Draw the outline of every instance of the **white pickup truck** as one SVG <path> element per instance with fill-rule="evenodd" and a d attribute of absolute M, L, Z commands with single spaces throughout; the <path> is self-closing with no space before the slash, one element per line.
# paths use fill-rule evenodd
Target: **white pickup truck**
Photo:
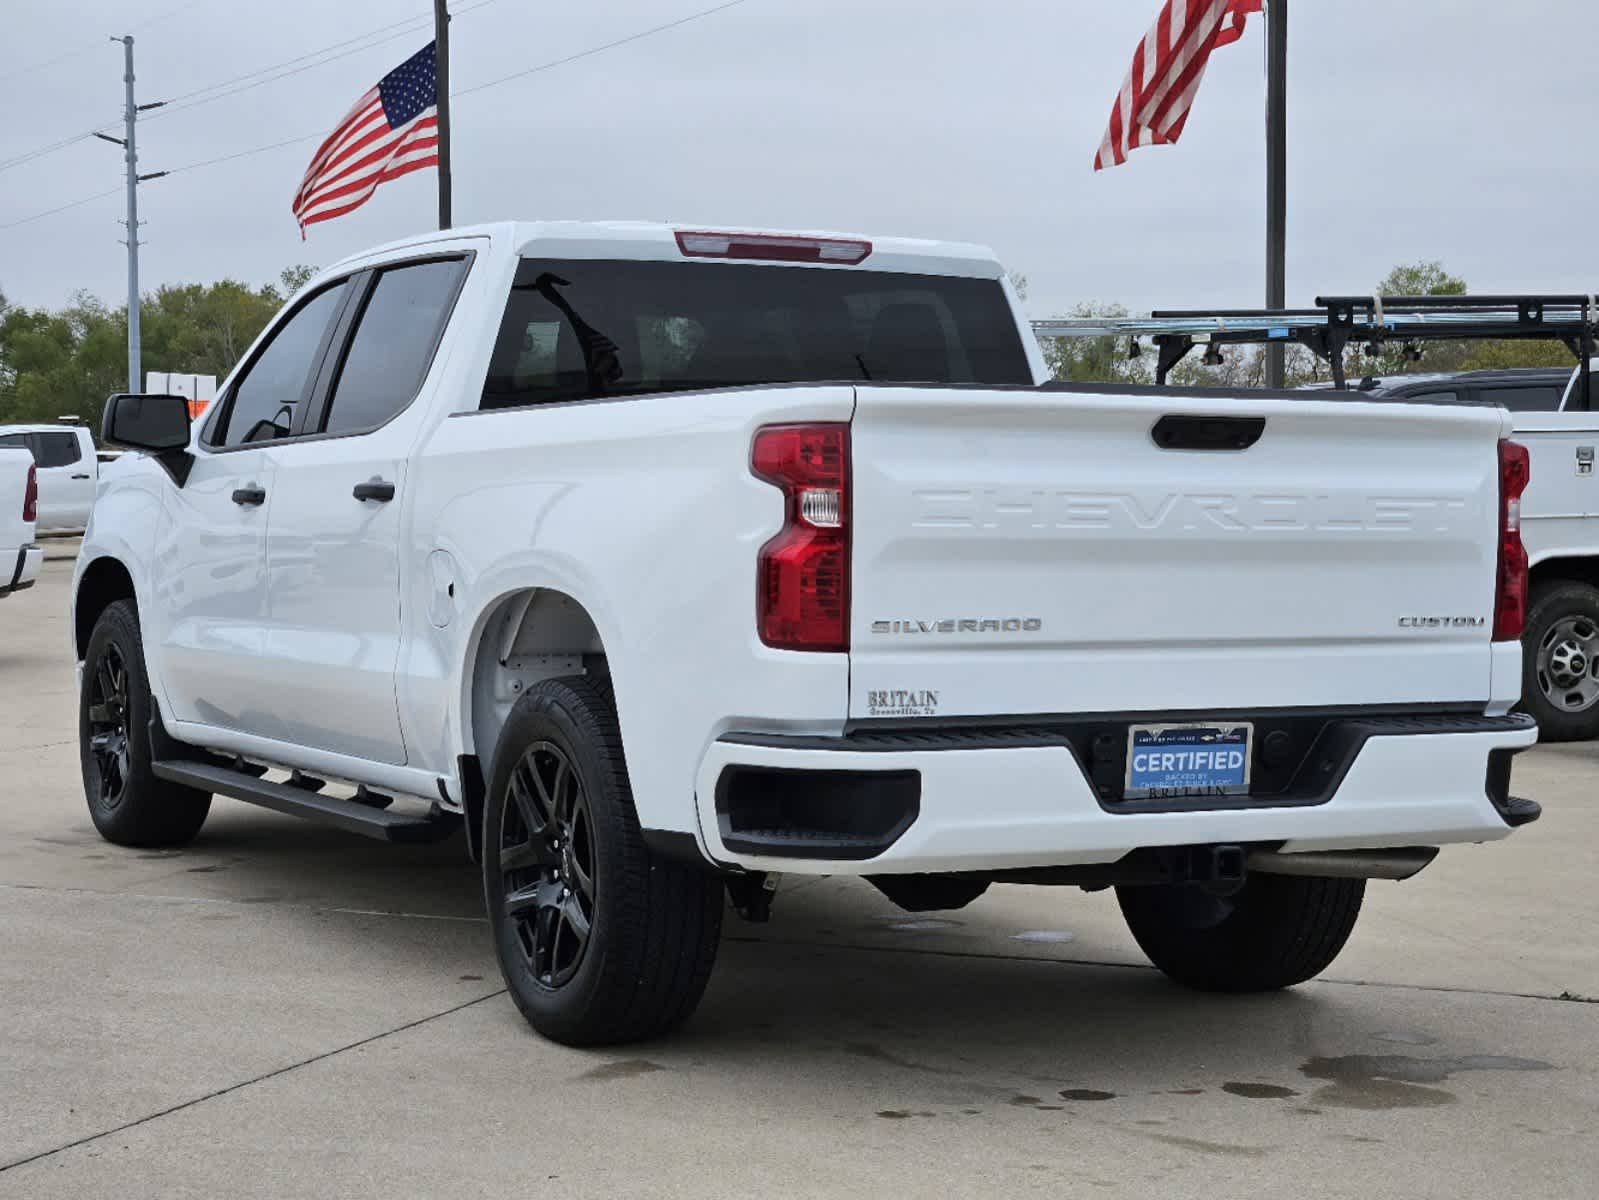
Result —
<path fill-rule="evenodd" d="M 780 875 L 861 874 L 908 910 L 961 907 L 998 881 L 1116 888 L 1133 934 L 1161 970 L 1187 985 L 1224 992 L 1286 987 L 1324 970 L 1350 935 L 1368 879 L 1413 875 L 1446 843 L 1493 841 L 1539 813 L 1510 791 L 1511 757 L 1537 737 L 1517 702 L 1526 574 L 1515 514 L 1527 464 L 1499 408 L 1366 402 L 1341 396 L 1052 385 L 1001 266 L 981 247 L 913 240 L 731 232 L 641 224 L 527 223 L 454 230 L 388 246 L 332 266 L 298 295 L 249 351 L 195 429 L 182 397 L 118 396 L 108 402 L 104 441 L 147 451 L 104 480 L 77 566 L 72 624 L 80 667 L 83 776 L 93 822 L 112 842 L 164 846 L 194 838 L 216 793 L 396 841 L 440 837 L 464 825 L 509 992 L 534 1028 L 574 1045 L 646 1038 L 685 1020 L 707 985 L 725 904 L 763 918 Z"/>
<path fill-rule="evenodd" d="M 37 473 L 32 453 L 28 449 L 0 444 L 0 598 L 32 587 L 42 564 L 43 549 L 34 542 L 38 503 Z"/>

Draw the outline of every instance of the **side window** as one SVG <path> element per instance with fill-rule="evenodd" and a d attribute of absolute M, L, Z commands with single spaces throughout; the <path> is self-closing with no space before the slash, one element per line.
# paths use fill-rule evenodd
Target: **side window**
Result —
<path fill-rule="evenodd" d="M 70 432 L 42 432 L 34 435 L 36 442 L 35 451 L 36 465 L 41 468 L 63 467 L 78 462 L 82 456 L 76 435 Z"/>
<path fill-rule="evenodd" d="M 463 260 L 447 260 L 396 267 L 381 271 L 366 301 L 335 384 L 323 429 L 331 434 L 368 430 L 383 424 L 410 404 L 421 386 L 465 268 Z"/>
<path fill-rule="evenodd" d="M 234 387 L 228 409 L 209 438 L 212 445 L 235 446 L 289 436 L 297 409 L 305 396 L 307 385 L 331 320 L 337 312 L 348 282 L 342 281 L 310 298 L 274 332 L 270 341 Z"/>
<path fill-rule="evenodd" d="M 1561 390 L 1558 386 L 1551 384 L 1540 386 L 1486 388 L 1482 390 L 1482 397 L 1490 403 L 1500 405 L 1512 411 L 1557 411 L 1560 402 Z"/>
<path fill-rule="evenodd" d="M 1405 395 L 1399 399 L 1421 403 L 1454 403 L 1459 401 L 1458 393 L 1453 390 L 1433 390 Z"/>
<path fill-rule="evenodd" d="M 31 453 L 33 449 L 28 440 L 28 435 L 19 433 L 0 435 L 0 447 L 29 449 Z"/>

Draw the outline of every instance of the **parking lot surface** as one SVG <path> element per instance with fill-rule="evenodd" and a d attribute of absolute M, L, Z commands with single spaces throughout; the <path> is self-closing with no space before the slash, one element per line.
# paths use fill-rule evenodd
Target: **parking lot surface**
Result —
<path fill-rule="evenodd" d="M 388 847 L 221 799 L 197 842 L 183 851 L 131 851 L 101 841 L 87 819 L 78 775 L 75 689 L 65 619 L 72 544 L 54 542 L 39 585 L 0 607 L 0 1196 L 4 1197 L 843 1195 L 1237 1196 L 1290 1187 L 1318 1197 L 1594 1197 L 1599 1178 L 1599 746 L 1539 747 L 1518 759 L 1515 789 L 1544 803 L 1545 818 L 1502 845 L 1452 848 L 1414 881 L 1372 884 L 1353 942 L 1325 979 L 1277 996 L 1230 998 L 1185 993 L 1149 969 L 1121 925 L 1112 896 L 1061 889 L 998 887 L 963 912 L 910 916 L 854 880 L 786 881 L 768 926 L 729 921 L 707 999 L 683 1033 L 658 1043 L 590 1053 L 554 1046 L 529 1032 L 500 988 L 474 872 L 460 845 Z"/>

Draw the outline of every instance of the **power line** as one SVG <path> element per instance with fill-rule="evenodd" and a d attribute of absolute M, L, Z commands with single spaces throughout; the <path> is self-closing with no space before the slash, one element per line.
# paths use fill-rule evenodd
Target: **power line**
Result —
<path fill-rule="evenodd" d="M 425 29 L 432 22 L 429 16 L 417 16 L 370 30 L 343 41 L 334 43 L 270 66 L 184 93 L 158 104 L 144 119 L 149 121 L 174 112 L 180 112 L 310 70 Z M 108 122 L 100 126 L 0 161 L 0 172 L 19 166 L 94 136 L 98 132 L 113 126 L 116 122 Z M 477 0 L 451 15 L 457 17 L 497 2 L 493 0 Z M 380 33 L 389 35 L 370 40 Z M 180 9 L 167 14 L 175 16 Z"/>
<path fill-rule="evenodd" d="M 79 50 L 68 51 L 47 60 L 24 67 L 0 77 L 0 84 L 74 58 L 83 57 L 100 49 L 99 44 Z M 134 32 L 166 20 L 198 5 L 207 0 L 189 0 L 156 16 L 128 27 L 127 32 Z"/>
<path fill-rule="evenodd" d="M 192 108 L 302 72 L 422 30 L 429 23 L 424 17 L 414 17 L 296 57 L 266 68 L 178 95 L 163 103 L 163 107 L 152 114 L 151 119 Z M 379 33 L 389 33 L 386 37 L 366 41 Z M 399 28 L 397 34 L 387 32 Z M 328 54 L 336 49 L 341 53 Z M 314 62 L 308 61 L 327 55 Z"/>
<path fill-rule="evenodd" d="M 8 230 L 91 202 L 95 200 L 124 192 L 124 187 L 120 185 L 111 189 L 86 197 L 1 225 L 0 230 Z"/>
<path fill-rule="evenodd" d="M 0 161 L 0 172 L 34 160 L 76 143 L 93 137 L 97 132 L 112 127 L 116 122 L 107 122 L 95 129 L 79 133 L 50 144 Z"/>
<path fill-rule="evenodd" d="M 453 92 L 453 97 L 464 96 L 520 78 L 574 62 L 690 23 L 743 4 L 748 0 L 726 0 L 726 2 L 600 45 L 468 88 Z"/>
<path fill-rule="evenodd" d="M 556 68 L 690 23 L 743 4 L 748 0 L 727 0 L 720 4 L 650 28 L 453 93 L 457 97 L 488 89 L 523 77 Z M 326 128 L 259 146 L 179 166 L 162 173 L 169 176 L 241 159 L 325 136 Z M 0 226 L 0 230 L 10 229 L 92 201 L 121 190 L 120 188 L 88 197 Z M 495 0 L 480 0 L 479 7 Z"/>
<path fill-rule="evenodd" d="M 152 118 L 187 109 L 299 73 L 428 28 L 433 21 L 430 14 L 416 16 L 373 29 L 270 66 L 168 98 Z M 453 19 L 498 2 L 498 0 L 477 0 L 452 12 Z M 377 38 L 380 33 L 388 36 Z"/>

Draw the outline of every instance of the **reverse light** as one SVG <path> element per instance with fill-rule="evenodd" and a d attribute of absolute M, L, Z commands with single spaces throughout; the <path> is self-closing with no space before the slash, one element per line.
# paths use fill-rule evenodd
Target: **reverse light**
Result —
<path fill-rule="evenodd" d="M 839 423 L 766 426 L 755 434 L 750 468 L 757 477 L 782 489 L 785 500 L 784 527 L 761 548 L 757 569 L 757 629 L 764 644 L 779 649 L 840 652 L 849 650 L 849 426 Z"/>
<path fill-rule="evenodd" d="M 681 253 L 688 257 L 708 257 L 856 265 L 872 253 L 872 243 L 865 240 L 706 231 L 676 231 L 675 237 Z"/>
<path fill-rule="evenodd" d="M 27 523 L 35 522 L 37 517 L 37 506 L 38 494 L 36 468 L 34 464 L 30 464 L 27 471 L 22 514 L 22 520 Z"/>
<path fill-rule="evenodd" d="M 1497 641 L 1518 640 L 1524 631 L 1528 597 L 1528 560 L 1520 530 L 1521 498 L 1530 479 L 1530 461 L 1527 448 L 1515 442 L 1502 439 L 1498 444 L 1499 458 L 1499 540 L 1493 638 Z"/>

